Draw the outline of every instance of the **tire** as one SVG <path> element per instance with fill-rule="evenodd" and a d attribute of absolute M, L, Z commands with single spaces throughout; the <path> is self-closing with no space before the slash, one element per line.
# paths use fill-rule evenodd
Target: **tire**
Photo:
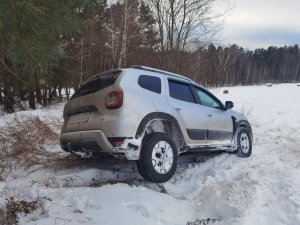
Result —
<path fill-rule="evenodd" d="M 250 132 L 248 129 L 242 128 L 238 131 L 237 138 L 237 154 L 238 156 L 243 158 L 248 157 L 251 155 L 252 151 L 252 142 Z"/>
<path fill-rule="evenodd" d="M 137 162 L 137 167 L 140 174 L 145 180 L 152 182 L 158 183 L 162 183 L 168 181 L 174 174 L 176 170 L 177 166 L 178 155 L 178 151 L 174 142 L 171 137 L 164 133 L 154 133 L 148 135 L 144 138 L 140 156 L 140 158 Z"/>

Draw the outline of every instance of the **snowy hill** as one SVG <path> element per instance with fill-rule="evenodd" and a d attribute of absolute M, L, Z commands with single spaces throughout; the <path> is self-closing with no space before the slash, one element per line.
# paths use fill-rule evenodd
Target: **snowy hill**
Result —
<path fill-rule="evenodd" d="M 11 115 L 0 116 L 0 158 L 0 224 L 11 222 L 5 220 L 3 215 L 11 213 L 11 219 L 23 224 L 62 224 L 155 225 L 183 225 L 222 224 L 251 225 L 256 224 L 269 225 L 293 225 L 300 224 L 300 88 L 295 84 L 278 84 L 271 87 L 264 86 L 234 87 L 212 89 L 213 93 L 223 100 L 232 100 L 235 104 L 234 109 L 245 112 L 252 124 L 254 137 L 253 154 L 250 158 L 242 159 L 233 154 L 222 153 L 204 160 L 202 155 L 197 155 L 199 163 L 186 163 L 185 159 L 179 164 L 176 174 L 169 182 L 159 185 L 146 182 L 139 176 L 134 163 L 109 159 L 75 159 L 60 150 L 58 138 L 62 117 L 63 103 L 41 110 L 21 112 Z M 224 89 L 229 90 L 229 94 L 223 94 Z M 13 217 L 17 211 L 18 219 Z"/>

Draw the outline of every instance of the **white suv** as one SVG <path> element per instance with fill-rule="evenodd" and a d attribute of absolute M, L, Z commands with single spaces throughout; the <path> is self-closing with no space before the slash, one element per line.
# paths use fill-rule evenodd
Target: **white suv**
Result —
<path fill-rule="evenodd" d="M 87 80 L 74 94 L 64 108 L 64 122 L 61 133 L 61 145 L 64 150 L 72 153 L 92 155 L 100 152 L 104 152 L 121 157 L 125 157 L 129 160 L 136 160 L 139 172 L 145 179 L 154 182 L 165 182 L 172 177 L 176 169 L 178 156 L 182 153 L 190 151 L 198 151 L 210 149 L 221 149 L 232 152 L 236 151 L 239 157 L 249 157 L 252 150 L 252 134 L 251 127 L 245 116 L 232 110 L 233 103 L 229 101 L 224 104 L 204 88 L 188 78 L 172 73 L 152 68 L 141 66 L 134 66 L 130 68 L 105 72 L 94 76 Z"/>

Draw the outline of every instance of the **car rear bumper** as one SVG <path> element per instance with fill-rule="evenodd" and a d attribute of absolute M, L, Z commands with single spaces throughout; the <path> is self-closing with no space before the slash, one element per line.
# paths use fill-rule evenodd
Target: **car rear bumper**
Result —
<path fill-rule="evenodd" d="M 138 160 L 140 151 L 139 146 L 140 144 L 136 145 L 136 139 L 130 138 L 123 138 L 123 144 L 119 146 L 113 146 L 105 135 L 103 131 L 99 130 L 91 130 L 87 131 L 79 131 L 63 133 L 61 134 L 60 139 L 61 148 L 65 151 L 70 152 L 77 153 L 80 155 L 95 155 L 99 153 L 108 153 L 117 156 L 121 157 L 125 156 L 129 160 Z"/>
<path fill-rule="evenodd" d="M 98 152 L 103 152 L 112 153 L 113 146 L 112 145 L 107 139 L 103 131 L 99 130 L 91 130 L 87 131 L 81 131 L 62 133 L 60 137 L 60 143 L 63 150 L 71 152 L 83 151 Z"/>

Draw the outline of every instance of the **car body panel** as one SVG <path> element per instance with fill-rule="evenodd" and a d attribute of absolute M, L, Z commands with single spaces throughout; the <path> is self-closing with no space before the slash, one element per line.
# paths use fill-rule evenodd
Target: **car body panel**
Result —
<path fill-rule="evenodd" d="M 168 103 L 172 111 L 172 115 L 176 118 L 180 126 L 185 139 L 187 145 L 203 144 L 207 143 L 206 139 L 201 137 L 197 138 L 191 138 L 188 132 L 188 130 L 206 130 L 206 121 L 205 114 L 201 106 L 201 105 L 193 103 L 183 101 L 170 97 L 168 97 Z"/>
<path fill-rule="evenodd" d="M 226 108 L 222 103 L 220 108 L 215 108 L 204 106 L 199 101 L 192 103 L 172 98 L 169 93 L 169 79 L 175 80 L 179 82 L 183 82 L 194 87 L 204 88 L 187 78 L 179 75 L 146 67 L 137 67 L 119 70 L 119 74 L 113 84 L 98 91 L 69 100 L 65 107 L 64 118 L 64 122 L 61 132 L 61 145 L 64 150 L 68 151 L 72 151 L 72 143 L 83 149 L 88 148 L 94 144 L 98 146 L 100 150 L 112 154 L 124 153 L 127 159 L 136 161 L 139 157 L 143 135 L 145 135 L 147 124 L 156 119 L 173 123 L 179 131 L 182 141 L 180 153 L 189 148 L 195 148 L 203 146 L 215 146 L 219 147 L 232 146 L 234 142 L 236 126 L 241 121 L 247 121 L 246 117 L 242 114 Z M 107 92 L 113 89 L 121 89 L 123 93 L 123 104 L 119 109 L 110 110 L 105 107 L 105 100 Z M 152 76 L 160 79 L 161 83 L 161 93 L 157 93 L 146 89 L 142 87 L 137 83 L 141 75 Z M 115 146 L 108 140 L 112 138 L 118 140 L 120 137 L 124 143 L 120 146 Z M 250 124 L 245 122 L 245 123 L 251 130 Z M 86 82 L 92 82 L 92 78 Z M 163 132 L 169 132 L 163 128 Z"/>

